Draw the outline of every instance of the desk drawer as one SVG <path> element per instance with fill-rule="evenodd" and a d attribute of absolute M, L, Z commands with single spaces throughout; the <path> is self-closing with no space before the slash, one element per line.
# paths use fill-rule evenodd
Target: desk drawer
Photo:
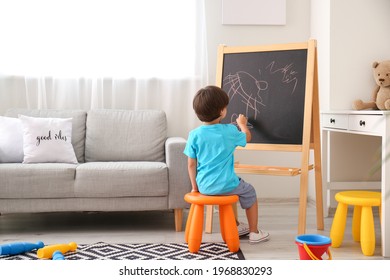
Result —
<path fill-rule="evenodd" d="M 348 115 L 334 114 L 323 114 L 322 117 L 322 126 L 324 127 L 340 129 L 348 129 Z"/>
<path fill-rule="evenodd" d="M 379 134 L 383 132 L 385 122 L 382 120 L 384 120 L 383 116 L 377 115 L 349 115 L 349 129 L 352 130 L 357 131 L 368 132 L 376 134 Z"/>

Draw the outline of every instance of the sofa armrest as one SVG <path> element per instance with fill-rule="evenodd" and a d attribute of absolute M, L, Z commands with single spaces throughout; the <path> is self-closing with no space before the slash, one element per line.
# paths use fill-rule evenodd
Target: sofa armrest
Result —
<path fill-rule="evenodd" d="M 166 163 L 168 167 L 169 185 L 169 198 L 168 205 L 169 209 L 185 208 L 188 204 L 184 200 L 184 195 L 191 191 L 191 185 L 188 173 L 187 164 L 187 156 L 183 153 L 186 143 L 186 139 L 179 137 L 169 137 L 165 144 L 165 149 Z"/>

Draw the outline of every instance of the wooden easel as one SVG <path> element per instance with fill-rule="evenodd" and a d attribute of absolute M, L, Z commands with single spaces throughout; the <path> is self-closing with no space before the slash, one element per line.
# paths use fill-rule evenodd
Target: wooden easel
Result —
<path fill-rule="evenodd" d="M 223 55 L 226 53 L 243 52 L 283 50 L 302 49 L 307 49 L 307 66 L 305 90 L 304 113 L 302 143 L 297 145 L 275 144 L 254 144 L 248 143 L 245 148 L 240 149 L 259 151 L 288 151 L 301 153 L 301 167 L 296 167 L 262 166 L 242 164 L 235 164 L 235 170 L 237 174 L 249 174 L 287 176 L 300 176 L 299 216 L 298 217 L 298 234 L 304 234 L 306 229 L 306 218 L 309 170 L 314 170 L 315 178 L 316 204 L 316 208 L 317 230 L 324 230 L 323 203 L 322 182 L 321 159 L 320 125 L 319 112 L 319 99 L 318 86 L 317 51 L 315 40 L 310 40 L 305 43 L 278 45 L 259 47 L 232 47 L 220 46 L 218 52 L 217 79 L 216 84 L 220 87 L 222 83 Z M 211 234 L 212 228 L 213 206 L 207 206 L 205 231 Z M 314 151 L 314 164 L 309 164 L 310 149 Z"/>

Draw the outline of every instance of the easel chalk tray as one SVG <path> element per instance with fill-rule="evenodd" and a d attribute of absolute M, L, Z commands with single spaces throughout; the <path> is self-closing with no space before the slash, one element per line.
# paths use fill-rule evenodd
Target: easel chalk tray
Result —
<path fill-rule="evenodd" d="M 252 174 L 265 175 L 286 176 L 296 176 L 300 174 L 301 172 L 300 168 L 295 167 L 291 167 L 269 166 L 263 166 L 255 165 L 241 164 L 237 163 L 234 165 L 236 173 L 243 174 Z M 313 169 L 315 165 L 309 165 L 309 170 Z"/>
<path fill-rule="evenodd" d="M 306 216 L 308 185 L 308 172 L 314 170 L 315 180 L 317 229 L 322 230 L 324 226 L 323 209 L 320 128 L 317 63 L 317 43 L 315 39 L 307 42 L 259 46 L 244 46 L 232 47 L 220 45 L 218 49 L 217 74 L 216 85 L 221 87 L 228 93 L 230 101 L 225 123 L 233 123 L 239 114 L 243 114 L 248 117 L 248 126 L 251 130 L 253 140 L 241 149 L 254 151 L 252 156 L 256 157 L 256 151 L 285 151 L 301 153 L 301 165 L 297 167 L 262 166 L 242 164 L 236 164 L 235 169 L 237 173 L 285 176 L 300 176 L 300 194 L 299 201 L 298 234 L 304 234 L 306 229 Z M 314 153 L 314 164 L 308 163 L 311 149 Z M 211 228 L 207 229 L 208 222 L 206 226 L 206 232 L 211 232 Z"/>

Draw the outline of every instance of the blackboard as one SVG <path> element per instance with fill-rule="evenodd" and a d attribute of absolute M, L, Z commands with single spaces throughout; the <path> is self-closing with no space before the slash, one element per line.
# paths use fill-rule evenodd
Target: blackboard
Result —
<path fill-rule="evenodd" d="M 304 234 L 306 225 L 306 215 L 309 175 L 309 170 L 314 170 L 315 179 L 317 230 L 324 230 L 322 191 L 321 150 L 318 81 L 317 44 L 315 39 L 311 39 L 307 42 L 260 46 L 245 46 L 231 47 L 220 45 L 218 49 L 216 84 L 225 90 L 230 98 L 228 113 L 222 122 L 229 123 L 234 123 L 238 114 L 243 114 L 247 116 L 252 134 L 252 141 L 245 146 L 236 148 L 252 151 L 251 156 L 255 160 L 258 151 L 285 151 L 301 153 L 301 167 L 277 166 L 266 166 L 236 162 L 234 168 L 236 173 L 285 176 L 300 176 L 299 214 L 298 219 L 298 234 Z M 313 150 L 314 164 L 309 163 L 311 149 Z"/>
<path fill-rule="evenodd" d="M 289 49 L 285 50 L 275 50 L 223 53 L 222 74 L 219 86 L 227 92 L 230 99 L 227 116 L 223 119 L 221 123 L 235 123 L 238 114 L 244 114 L 248 119 L 248 126 L 253 134 L 251 143 L 278 144 L 302 144 L 304 118 L 305 96 L 307 65 L 307 49 Z"/>

